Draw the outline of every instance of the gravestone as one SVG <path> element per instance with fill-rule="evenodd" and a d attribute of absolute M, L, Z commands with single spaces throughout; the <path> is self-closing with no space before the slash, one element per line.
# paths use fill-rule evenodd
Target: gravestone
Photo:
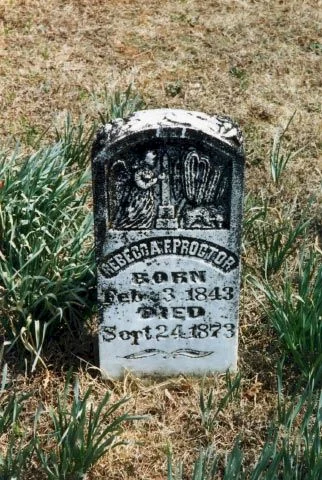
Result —
<path fill-rule="evenodd" d="M 241 131 L 229 118 L 181 110 L 160 109 L 137 112 L 124 120 L 118 119 L 100 129 L 93 147 L 92 164 L 95 232 L 98 275 L 98 295 L 100 314 L 99 355 L 101 368 L 105 375 L 118 378 L 126 368 L 138 374 L 202 374 L 236 369 L 237 362 L 240 249 L 244 160 Z"/>

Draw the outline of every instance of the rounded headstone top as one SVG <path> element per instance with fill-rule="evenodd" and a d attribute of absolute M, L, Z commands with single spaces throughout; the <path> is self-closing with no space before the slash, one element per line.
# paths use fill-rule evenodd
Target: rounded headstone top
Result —
<path fill-rule="evenodd" d="M 156 132 L 156 136 L 162 137 L 162 131 L 171 128 L 181 128 L 181 138 L 184 138 L 187 130 L 194 130 L 217 139 L 237 150 L 243 149 L 243 139 L 241 131 L 238 126 L 228 117 L 220 115 L 211 116 L 204 113 L 179 109 L 153 109 L 139 111 L 124 119 L 117 119 L 103 127 L 99 133 L 100 139 L 111 144 L 121 141 L 123 137 L 133 134 L 151 130 Z"/>

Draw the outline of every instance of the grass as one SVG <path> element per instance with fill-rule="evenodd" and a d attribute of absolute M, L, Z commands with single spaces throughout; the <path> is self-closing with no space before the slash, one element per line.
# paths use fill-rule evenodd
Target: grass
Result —
<path fill-rule="evenodd" d="M 90 244 L 92 221 L 87 209 L 88 173 L 85 167 L 94 129 L 86 130 L 82 120 L 75 124 L 68 115 L 62 133 L 56 132 L 56 142 L 23 157 L 16 149 L 11 156 L 6 151 L 3 155 L 1 195 L 11 201 L 1 205 L 2 237 L 1 289 L 3 298 L 1 322 L 7 344 L 24 356 L 29 352 L 32 359 L 31 372 L 35 372 L 39 361 L 47 370 L 42 351 L 50 349 L 48 339 L 68 328 L 72 334 L 93 311 L 94 303 L 87 290 L 94 284 L 93 250 Z M 283 401 L 280 371 L 278 379 L 277 416 L 270 426 L 267 418 L 266 435 L 256 457 L 251 462 L 244 447 L 245 433 L 235 435 L 225 453 L 215 451 L 212 438 L 226 416 L 234 415 L 234 409 L 240 407 L 243 398 L 257 398 L 258 380 L 243 393 L 244 383 L 240 372 L 234 378 L 227 371 L 224 390 L 220 396 L 216 385 L 207 388 L 202 384 L 199 394 L 199 411 L 195 420 L 201 449 L 191 469 L 192 480 L 209 480 L 219 475 L 223 478 L 291 478 L 296 471 L 296 478 L 303 479 L 307 472 L 321 473 L 320 455 L 321 441 L 318 433 L 321 425 L 319 388 L 321 377 L 321 282 L 320 251 L 315 247 L 303 249 L 302 255 L 297 259 L 297 246 L 311 227 L 312 220 L 303 215 L 296 225 L 292 216 L 294 209 L 290 209 L 286 219 L 280 220 L 283 226 L 272 231 L 269 219 L 277 209 L 276 203 L 252 197 L 247 210 L 244 248 L 256 248 L 258 263 L 253 269 L 252 284 L 264 295 L 263 306 L 268 321 L 277 334 L 280 350 L 285 359 L 298 369 L 297 383 L 309 382 L 304 394 L 298 391 L 287 408 Z M 109 421 L 110 417 L 126 403 L 123 397 L 106 409 L 112 395 L 109 391 L 102 396 L 96 409 L 89 401 L 92 390 L 89 386 L 81 399 L 79 380 L 75 382 L 72 399 L 69 394 L 69 374 L 63 395 L 58 397 L 57 407 L 47 409 L 53 432 L 44 434 L 43 406 L 38 407 L 34 416 L 33 436 L 27 439 L 20 418 L 31 394 L 7 395 L 0 417 L 1 436 L 6 435 L 7 445 L 1 459 L 3 475 L 14 476 L 19 471 L 29 473 L 35 464 L 44 477 L 53 480 L 85 479 L 105 455 L 125 443 L 116 441 L 122 432 L 120 426 L 142 416 L 122 414 Z M 137 105 L 128 88 L 125 94 L 113 95 L 107 112 L 129 111 Z M 168 452 L 168 480 L 184 480 L 183 462 L 174 464 L 170 446 Z M 7 364 L 3 366 L 2 395 L 7 385 Z M 297 276 L 289 266 L 297 260 L 299 268 Z M 278 189 L 284 184 L 273 182 L 273 186 Z M 277 277 L 283 271 L 283 282 Z M 174 400 L 168 390 L 167 399 Z"/>
<path fill-rule="evenodd" d="M 88 161 L 97 123 L 87 129 L 82 120 L 75 124 L 68 113 L 62 131 L 55 130 L 56 141 L 48 147 L 43 147 L 24 157 L 17 147 L 13 152 L 3 151 L 0 157 L 0 176 L 2 184 L 0 191 L 0 291 L 2 303 L 0 307 L 0 322 L 6 339 L 14 346 L 18 342 L 32 356 L 31 371 L 35 370 L 38 360 L 45 366 L 41 353 L 49 337 L 57 335 L 62 328 L 68 329 L 71 333 L 82 330 L 83 321 L 92 314 L 95 301 L 95 266 L 92 234 L 93 220 L 88 204 L 90 175 Z M 110 120 L 132 113 L 143 101 L 128 88 L 125 93 L 115 92 L 109 101 L 105 90 L 105 108 L 97 113 L 102 120 Z"/>
<path fill-rule="evenodd" d="M 230 401 L 236 397 L 240 388 L 241 381 L 241 377 L 240 373 L 235 374 L 237 375 L 232 380 L 231 374 L 227 370 L 226 375 L 227 393 L 219 400 L 214 398 L 214 390 L 212 389 L 206 394 L 203 387 L 201 388 L 200 393 L 200 402 L 199 400 L 201 423 L 202 425 L 208 432 L 213 433 L 215 429 L 218 424 L 218 417 L 220 413 L 224 410 L 229 401 Z"/>
<path fill-rule="evenodd" d="M 282 175 L 290 161 L 296 158 L 299 154 L 305 147 L 293 151 L 289 148 L 283 153 L 282 147 L 283 141 L 291 123 L 295 115 L 295 111 L 288 121 L 286 127 L 283 129 L 278 129 L 274 137 L 274 138 L 270 155 L 270 171 L 272 180 L 277 186 L 280 185 Z"/>
<path fill-rule="evenodd" d="M 278 413 L 271 423 L 266 439 L 262 445 L 255 463 L 251 466 L 244 466 L 244 453 L 242 449 L 242 438 L 237 438 L 230 452 L 224 456 L 216 454 L 211 448 L 202 449 L 194 464 L 191 480 L 213 480 L 219 477 L 226 480 L 232 479 L 273 480 L 282 478 L 287 480 L 300 479 L 318 480 L 322 473 L 322 440 L 321 436 L 322 418 L 322 392 L 316 390 L 315 384 L 310 380 L 303 391 L 299 391 L 294 395 L 290 404 L 285 403 L 282 391 L 281 369 L 278 368 Z M 174 466 L 171 449 L 168 454 L 168 480 L 183 480 L 185 478 L 182 462 Z"/>
<path fill-rule="evenodd" d="M 4 381 L 0 396 L 0 414 L 4 427 L 0 435 L 0 477 L 43 480 L 49 476 L 32 446 L 36 414 L 38 447 L 43 449 L 44 462 L 51 470 L 60 463 L 61 452 L 69 450 L 55 438 L 51 414 L 59 416 L 59 393 L 64 390 L 68 368 L 73 365 L 79 380 L 79 407 L 90 387 L 85 425 L 92 404 L 96 407 L 108 391 L 113 391 L 112 403 L 130 397 L 115 415 L 124 415 L 126 409 L 136 415 L 149 415 L 149 420 L 122 424 L 128 443 L 108 450 L 86 473 L 88 480 L 107 478 L 111 480 L 160 480 L 167 477 L 167 450 L 171 450 L 172 479 L 208 479 L 215 468 L 217 478 L 278 478 L 317 479 L 321 477 L 320 451 L 321 407 L 318 363 L 320 346 L 318 281 L 321 246 L 320 162 L 321 158 L 320 113 L 321 41 L 315 1 L 292 0 L 286 4 L 273 0 L 267 10 L 267 2 L 234 1 L 128 2 L 50 1 L 23 2 L 4 0 L 0 6 L 1 105 L 0 114 L 1 158 L 0 191 L 0 257 L 1 278 L 0 299 L 1 340 L 5 342 Z M 90 217 L 91 201 L 88 191 L 88 152 L 97 121 L 125 114 L 128 104 L 140 109 L 141 100 L 134 92 L 140 92 L 148 108 L 168 106 L 230 115 L 241 125 L 246 137 L 246 202 L 243 245 L 243 285 L 240 318 L 239 367 L 241 376 L 238 388 L 216 415 L 217 409 L 232 387 L 224 376 L 213 375 L 204 379 L 181 376 L 167 379 L 139 379 L 128 373 L 121 381 L 103 381 L 97 373 L 93 352 L 83 334 L 84 329 L 92 339 L 96 318 L 83 324 L 84 312 L 92 308 L 92 290 L 86 292 L 82 283 L 94 278 L 90 228 L 81 248 L 72 248 L 76 227 L 59 228 L 59 206 L 47 207 L 48 186 L 56 185 L 59 193 L 54 199 L 69 205 L 68 189 L 77 193 L 69 219 Z M 70 390 L 63 413 L 70 420 L 75 397 Z M 276 382 L 276 363 L 282 357 L 284 380 Z M 48 233 L 40 229 L 45 215 L 49 220 Z M 55 255 L 59 249 L 50 234 L 63 245 L 62 255 Z M 201 387 L 204 395 L 204 413 L 200 409 Z M 126 89 L 131 84 L 132 98 L 128 103 Z M 258 283 L 254 296 L 250 276 Z M 208 429 L 203 415 L 214 421 Z M 314 383 L 313 391 L 306 387 L 308 382 Z M 36 307 L 40 296 L 47 299 Z M 65 185 L 58 173 L 64 171 Z M 41 247 L 44 238 L 49 251 Z"/>
<path fill-rule="evenodd" d="M 11 480 L 17 479 L 21 477 L 26 471 L 30 467 L 31 455 L 33 451 L 33 445 L 30 443 L 24 444 L 24 440 L 18 437 L 13 433 L 8 438 L 7 448 L 5 455 L 0 455 L 0 474 L 2 479 Z"/>
<path fill-rule="evenodd" d="M 48 412 L 40 404 L 34 415 L 33 435 L 28 441 L 19 426 L 21 422 L 20 418 L 27 396 L 23 395 L 10 395 L 4 405 L 0 418 L 0 436 L 7 432 L 7 442 L 4 454 L 0 452 L 0 479 L 19 479 L 35 460 L 38 460 L 37 470 L 39 475 L 44 474 L 46 479 L 57 480 L 81 480 L 86 478 L 88 472 L 92 467 L 107 451 L 125 443 L 119 437 L 123 432 L 122 425 L 143 418 L 125 413 L 117 415 L 118 410 L 129 400 L 124 398 L 115 402 L 111 402 L 112 393 L 108 390 L 103 397 L 94 404 L 91 400 L 91 391 L 89 387 L 81 398 L 77 377 L 74 382 L 71 406 L 69 406 L 71 371 L 66 375 L 66 383 L 63 393 L 58 396 L 57 410 L 50 408 Z M 45 435 L 37 433 L 40 416 L 45 414 L 50 418 L 53 430 Z M 6 386 L 6 370 L 4 367 L 2 375 L 2 384 Z"/>
<path fill-rule="evenodd" d="M 0 478 L 12 480 L 19 477 L 29 466 L 30 462 L 30 458 L 34 448 L 31 442 L 26 443 L 21 434 L 19 423 L 24 404 L 29 395 L 22 393 L 9 393 L 10 383 L 7 376 L 8 371 L 7 364 L 2 365 L 3 361 L 4 347 L 2 347 L 0 353 L 0 367 L 2 367 L 1 376 L 0 403 L 0 436 L 6 435 L 7 439 L 6 451 L 4 453 L 0 451 Z"/>
<path fill-rule="evenodd" d="M 283 220 L 272 225 L 270 218 L 259 225 L 253 225 L 253 234 L 262 264 L 262 275 L 267 279 L 280 270 L 289 256 L 296 251 L 301 240 L 305 235 L 310 222 L 305 216 L 296 224 L 287 220 L 290 216 L 285 214 L 286 221 L 282 215 Z"/>
<path fill-rule="evenodd" d="M 122 432 L 122 425 L 127 422 L 140 419 L 140 418 L 128 414 L 114 415 L 127 400 L 125 398 L 111 404 L 111 392 L 107 391 L 103 397 L 95 407 L 90 401 L 91 389 L 89 388 L 81 398 L 79 390 L 79 383 L 76 377 L 74 384 L 72 405 L 68 407 L 68 398 L 69 376 L 67 374 L 66 387 L 63 393 L 58 399 L 57 413 L 53 408 L 48 412 L 53 425 L 53 432 L 50 439 L 51 447 L 48 453 L 44 450 L 42 437 L 37 435 L 37 426 L 36 426 L 35 449 L 40 465 L 49 480 L 61 480 L 66 479 L 81 480 L 85 478 L 87 473 L 96 462 L 109 450 L 123 444 L 118 438 Z"/>
<path fill-rule="evenodd" d="M 321 261 L 322 255 L 318 252 L 312 250 L 301 254 L 296 281 L 288 276 L 285 277 L 283 285 L 277 289 L 268 282 L 263 284 L 256 282 L 258 288 L 263 291 L 267 300 L 266 314 L 281 340 L 284 349 L 291 357 L 294 363 L 307 378 L 313 376 L 316 380 L 322 361 L 322 324 L 321 320 L 322 304 L 322 265 Z"/>
<path fill-rule="evenodd" d="M 93 97 L 96 104 L 97 111 L 101 123 L 104 124 L 108 123 L 114 119 L 119 118 L 124 118 L 128 116 L 132 113 L 138 110 L 142 110 L 144 108 L 145 104 L 141 96 L 134 92 L 132 84 L 130 84 L 124 92 L 117 90 L 111 94 L 106 87 L 104 90 L 103 94 L 99 96 L 94 93 Z"/>
<path fill-rule="evenodd" d="M 210 449 L 206 449 L 201 451 L 197 459 L 194 464 L 191 480 L 210 480 L 214 478 L 216 474 L 217 470 L 217 462 L 215 457 Z M 167 480 L 182 480 L 184 476 L 183 464 L 173 465 L 172 452 L 170 451 L 168 455 L 168 465 Z"/>
<path fill-rule="evenodd" d="M 5 333 L 5 338 L 13 344 L 20 341 L 31 354 L 33 361 L 31 367 L 33 372 L 39 358 L 42 347 L 47 336 L 57 329 L 57 324 L 71 330 L 79 325 L 80 319 L 89 314 L 91 306 L 89 293 L 94 286 L 94 255 L 90 240 L 92 233 L 92 215 L 86 205 L 88 194 L 89 170 L 74 169 L 79 157 L 73 157 L 72 144 L 60 141 L 47 148 L 43 148 L 25 158 L 17 149 L 11 154 L 3 152 L 0 159 L 0 176 L 3 180 L 3 186 L 0 191 L 0 248 L 1 252 L 0 281 L 2 302 L 0 308 L 1 317 L 0 321 Z"/>

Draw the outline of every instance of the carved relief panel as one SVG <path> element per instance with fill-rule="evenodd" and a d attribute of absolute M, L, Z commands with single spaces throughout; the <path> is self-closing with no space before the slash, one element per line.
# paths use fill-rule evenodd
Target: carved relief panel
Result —
<path fill-rule="evenodd" d="M 212 158 L 199 150 L 191 146 L 184 149 L 179 147 L 170 146 L 166 149 L 159 147 L 154 150 L 148 149 L 136 154 L 130 153 L 127 159 L 118 159 L 114 161 L 108 172 L 109 192 L 109 209 L 111 217 L 110 227 L 117 230 L 164 229 L 216 229 L 229 228 L 231 169 L 230 162 L 217 158 Z"/>

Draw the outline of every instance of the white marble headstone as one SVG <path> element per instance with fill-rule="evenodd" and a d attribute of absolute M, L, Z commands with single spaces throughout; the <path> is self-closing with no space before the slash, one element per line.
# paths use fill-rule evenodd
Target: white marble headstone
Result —
<path fill-rule="evenodd" d="M 98 296 L 100 311 L 99 358 L 102 371 L 108 376 L 119 377 L 126 368 L 138 374 L 202 374 L 236 369 L 237 359 L 240 250 L 244 160 L 241 131 L 229 118 L 219 116 L 211 117 L 202 113 L 179 110 L 158 109 L 138 112 L 124 120 L 119 119 L 103 127 L 98 133 L 92 155 L 95 229 L 98 275 Z"/>

